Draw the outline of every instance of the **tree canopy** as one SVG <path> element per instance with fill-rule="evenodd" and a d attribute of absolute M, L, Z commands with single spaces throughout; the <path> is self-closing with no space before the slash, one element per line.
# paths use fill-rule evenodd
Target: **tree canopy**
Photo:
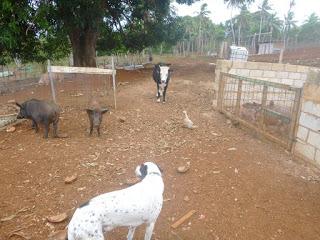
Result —
<path fill-rule="evenodd" d="M 96 50 L 109 51 L 140 51 L 149 46 L 154 46 L 167 39 L 171 41 L 177 41 L 177 35 L 168 30 L 179 28 L 180 21 L 170 9 L 170 0 L 73 0 L 22 0 L 18 1 L 12 0 L 2 0 L 0 4 L 0 48 L 1 54 L 0 63 L 8 62 L 13 58 L 18 58 L 24 61 L 41 61 L 58 58 L 65 56 L 72 50 L 75 66 L 96 66 L 95 60 Z M 225 4 L 234 5 L 246 2 L 250 2 L 254 0 L 224 0 Z M 198 0 L 175 0 L 180 4 L 191 4 Z"/>

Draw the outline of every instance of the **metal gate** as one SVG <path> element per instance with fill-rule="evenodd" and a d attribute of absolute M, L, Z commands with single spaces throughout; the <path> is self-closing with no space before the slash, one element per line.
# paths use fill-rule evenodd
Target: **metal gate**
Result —
<path fill-rule="evenodd" d="M 261 134 L 269 139 L 278 143 L 287 149 L 291 151 L 295 137 L 297 117 L 300 103 L 301 93 L 302 89 L 283 84 L 254 79 L 226 73 L 221 73 L 218 97 L 218 109 L 230 118 Z"/>

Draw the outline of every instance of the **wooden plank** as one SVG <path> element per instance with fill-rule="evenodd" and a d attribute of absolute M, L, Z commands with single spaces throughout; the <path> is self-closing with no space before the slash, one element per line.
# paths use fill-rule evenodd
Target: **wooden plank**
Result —
<path fill-rule="evenodd" d="M 295 92 L 295 96 L 293 108 L 291 118 L 291 123 L 289 135 L 289 149 L 292 153 L 293 151 L 293 146 L 296 139 L 295 138 L 296 136 L 299 123 L 298 118 L 299 120 L 298 116 L 300 112 L 301 102 L 300 103 L 302 93 L 302 89 L 297 89 Z"/>
<path fill-rule="evenodd" d="M 0 126 L 0 131 L 6 130 L 8 128 L 19 124 L 25 121 L 27 121 L 27 119 L 18 119 L 18 120 L 5 126 L 1 127 Z"/>
<path fill-rule="evenodd" d="M 108 69 L 97 68 L 91 67 L 77 67 L 59 66 L 51 66 L 51 72 L 60 73 L 74 73 L 93 74 L 102 74 L 111 75 L 116 74 L 116 70 Z"/>
<path fill-rule="evenodd" d="M 261 103 L 261 115 L 259 121 L 260 126 L 263 131 L 265 131 L 265 126 L 264 122 L 266 111 L 265 112 L 266 107 L 267 97 L 268 90 L 268 86 L 264 85 L 263 88 L 262 98 Z"/>
<path fill-rule="evenodd" d="M 197 211 L 194 210 L 192 210 L 190 211 L 179 219 L 173 224 L 171 226 L 172 228 L 176 228 L 178 227 L 184 222 L 188 219 Z"/>
<path fill-rule="evenodd" d="M 223 107 L 224 96 L 225 92 L 224 94 L 225 84 L 225 80 L 222 74 L 223 73 L 220 73 L 219 80 L 219 86 L 218 95 L 217 106 L 219 111 L 222 111 Z"/>

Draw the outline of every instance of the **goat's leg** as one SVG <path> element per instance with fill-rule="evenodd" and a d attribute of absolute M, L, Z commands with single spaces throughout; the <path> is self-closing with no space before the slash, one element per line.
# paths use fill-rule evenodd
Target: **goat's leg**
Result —
<path fill-rule="evenodd" d="M 146 228 L 146 232 L 145 235 L 144 240 L 151 240 L 151 238 L 152 236 L 155 223 L 153 222 L 149 224 L 148 224 Z"/>
<path fill-rule="evenodd" d="M 131 227 L 133 226 L 129 227 L 129 230 L 127 236 L 127 240 L 132 240 L 135 232 L 136 227 Z"/>
<path fill-rule="evenodd" d="M 160 102 L 160 98 L 161 96 L 159 88 L 159 86 L 157 83 L 157 102 Z"/>
<path fill-rule="evenodd" d="M 163 93 L 163 103 L 167 102 L 166 101 L 165 97 L 166 99 L 167 84 L 164 88 Z"/>

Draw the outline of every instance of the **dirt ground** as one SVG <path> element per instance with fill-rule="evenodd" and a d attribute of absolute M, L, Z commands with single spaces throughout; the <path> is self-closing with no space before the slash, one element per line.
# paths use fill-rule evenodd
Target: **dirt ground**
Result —
<path fill-rule="evenodd" d="M 70 136 L 66 138 L 44 140 L 42 134 L 35 134 L 28 121 L 16 126 L 16 131 L 11 133 L 4 131 L 0 132 L 0 210 L 0 239 L 46 239 L 51 232 L 64 229 L 76 207 L 96 195 L 125 187 L 127 180 L 133 179 L 135 166 L 145 161 L 156 161 L 164 170 L 164 179 L 165 187 L 163 208 L 156 224 L 153 239 L 172 240 L 210 239 L 219 240 L 263 240 L 267 239 L 308 240 L 320 239 L 320 170 L 306 163 L 295 160 L 283 149 L 272 143 L 262 140 L 245 130 L 234 126 L 222 115 L 212 109 L 212 83 L 214 74 L 208 59 L 185 59 L 171 60 L 174 72 L 168 90 L 167 104 L 155 103 L 155 84 L 151 79 L 151 70 L 143 70 L 128 72 L 122 71 L 117 74 L 118 81 L 129 82 L 118 87 L 118 109 L 105 116 L 103 124 L 103 135 L 99 138 L 95 136 L 89 137 L 87 132 L 88 124 L 85 112 L 64 111 L 61 116 L 59 131 Z M 196 210 L 195 214 L 187 221 L 175 230 L 170 225 L 190 210 Z M 198 128 L 191 130 L 182 127 L 183 110 L 187 110 L 188 114 Z M 61 223 L 48 223 L 47 218 L 61 213 L 68 213 L 69 219 Z M 107 239 L 125 239 L 127 230 L 123 228 L 108 233 Z M 189 161 L 191 165 L 190 170 L 183 174 L 176 171 L 177 167 L 185 165 Z M 63 179 L 77 173 L 78 179 L 70 184 L 65 184 Z M 143 239 L 144 227 L 139 227 L 134 239 Z M 29 98 L 28 90 L 19 95 L 20 100 Z M 7 101 L 11 96 L 5 96 L 0 101 Z M 124 121 L 119 121 L 120 116 Z"/>
<path fill-rule="evenodd" d="M 283 59 L 283 63 L 288 63 L 296 65 L 302 65 L 316 67 L 320 68 L 320 47 L 310 47 L 306 48 L 303 48 L 287 50 L 284 53 Z M 279 54 L 270 54 L 268 55 L 254 55 L 249 57 L 249 61 L 266 62 L 272 62 L 277 63 L 279 60 Z"/>

